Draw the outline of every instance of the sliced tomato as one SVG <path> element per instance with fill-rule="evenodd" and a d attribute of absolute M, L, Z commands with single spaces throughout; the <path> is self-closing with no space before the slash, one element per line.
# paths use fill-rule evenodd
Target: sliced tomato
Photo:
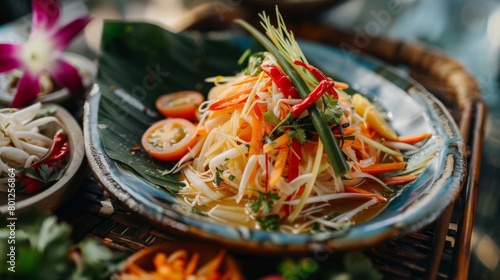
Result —
<path fill-rule="evenodd" d="M 171 118 L 162 120 L 154 124 L 146 130 L 142 137 L 142 145 L 148 154 L 157 159 L 167 161 L 174 161 L 182 158 L 196 142 L 196 128 L 194 124 L 188 120 L 180 118 Z"/>
<path fill-rule="evenodd" d="M 200 92 L 194 91 L 179 91 L 177 92 L 171 93 L 160 96 L 156 101 L 155 105 L 158 111 L 166 117 L 169 118 L 182 118 L 192 120 L 197 120 L 197 116 L 198 108 L 204 100 L 203 96 Z"/>

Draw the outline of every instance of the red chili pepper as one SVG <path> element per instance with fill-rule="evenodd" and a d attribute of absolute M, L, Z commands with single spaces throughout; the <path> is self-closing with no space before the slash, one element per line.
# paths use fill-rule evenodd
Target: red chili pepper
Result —
<path fill-rule="evenodd" d="M 26 190 L 25 188 L 27 194 L 32 194 L 37 192 L 42 189 L 45 185 L 45 183 L 38 180 L 30 177 L 26 177 L 21 181 L 21 185 L 26 188 Z"/>
<path fill-rule="evenodd" d="M 67 134 L 62 131 L 63 130 L 58 130 L 54 136 L 53 139 L 51 146 L 48 152 L 38 161 L 34 163 L 33 163 L 31 167 L 36 168 L 41 164 L 46 164 L 51 161 L 57 156 L 59 158 L 63 157 L 65 155 L 59 155 L 63 147 L 67 143 Z M 66 147 L 64 152 L 67 153 L 67 147 Z"/>
<path fill-rule="evenodd" d="M 292 108 L 291 113 L 293 117 L 298 118 L 301 114 L 303 112 L 319 99 L 323 94 L 325 92 L 332 88 L 334 84 L 333 81 L 327 80 L 322 80 L 316 88 L 310 93 L 299 103 L 292 106 Z"/>
<path fill-rule="evenodd" d="M 296 139 L 295 138 L 292 142 L 291 148 L 289 154 L 289 160 L 290 158 L 288 169 L 288 180 L 289 182 L 293 180 L 298 177 L 299 173 L 299 169 L 302 157 L 302 153 L 301 146 L 300 142 Z"/>
<path fill-rule="evenodd" d="M 51 172 L 57 172 L 63 168 L 64 168 L 69 152 L 69 143 L 67 140 L 67 135 L 60 129 L 54 136 L 51 146 L 47 154 L 38 161 L 29 166 L 37 172 L 39 172 L 40 165 L 45 164 L 54 171 Z M 32 194 L 39 191 L 46 186 L 46 182 L 41 181 L 27 176 L 26 171 L 22 173 L 23 177 L 21 181 L 21 186 L 25 187 L 25 189 L 28 194 Z"/>
<path fill-rule="evenodd" d="M 291 147 L 289 153 L 288 178 L 288 182 L 290 182 L 299 176 L 299 171 L 300 165 L 302 158 L 302 151 L 301 146 L 302 146 L 298 140 L 294 139 L 292 142 Z M 282 209 L 285 213 L 285 216 L 287 216 L 291 213 L 292 209 L 292 206 L 288 205 L 284 205 Z M 293 197 L 294 196 L 290 195 L 286 198 L 286 201 L 290 201 Z"/>
<path fill-rule="evenodd" d="M 313 74 L 319 82 L 326 80 L 328 80 L 334 83 L 334 81 L 329 79 L 328 78 L 326 75 L 317 68 L 309 64 L 304 63 L 303 61 L 297 60 L 293 62 L 295 63 L 294 64 L 301 66 L 305 68 Z M 328 93 L 336 98 L 338 98 L 338 95 L 333 86 L 335 84 L 333 84 L 331 88 L 328 91 Z"/>
<path fill-rule="evenodd" d="M 265 192 L 267 192 L 269 187 L 269 174 L 268 157 L 268 153 L 265 153 L 265 183 L 264 188 Z"/>
<path fill-rule="evenodd" d="M 293 84 L 289 78 L 281 69 L 274 65 L 261 65 L 261 67 L 266 74 L 271 77 L 271 78 L 276 85 L 281 91 L 284 95 L 285 98 L 289 98 L 296 99 L 300 98 L 299 94 Z"/>

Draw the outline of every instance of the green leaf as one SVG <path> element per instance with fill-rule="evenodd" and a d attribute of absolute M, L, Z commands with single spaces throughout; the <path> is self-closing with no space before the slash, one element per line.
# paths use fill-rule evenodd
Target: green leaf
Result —
<path fill-rule="evenodd" d="M 108 156 L 150 183 L 152 189 L 166 189 L 164 200 L 176 193 L 183 185 L 175 175 L 165 175 L 157 170 L 169 170 L 174 163 L 155 160 L 142 150 L 133 154 L 129 148 L 141 143 L 141 136 L 149 126 L 164 117 L 155 109 L 155 100 L 162 94 L 182 90 L 197 90 L 206 95 L 213 84 L 204 82 L 206 78 L 218 75 L 235 75 L 241 68 L 237 63 L 238 59 L 251 44 L 229 44 L 222 40 L 212 39 L 205 35 L 181 33 L 175 34 L 152 24 L 110 21 L 104 24 L 99 61 L 99 70 L 96 81 L 99 86 L 100 96 L 98 119 L 99 132 L 105 151 Z"/>
<path fill-rule="evenodd" d="M 45 184 L 50 184 L 48 183 L 53 182 L 61 179 L 61 178 L 64 174 L 67 168 L 67 166 L 58 170 L 56 170 L 52 167 L 50 167 L 46 164 L 39 164 L 41 165 L 37 168 L 39 169 L 31 168 L 31 167 L 26 169 L 26 173 L 25 174 L 26 176 L 37 180 Z"/>
<path fill-rule="evenodd" d="M 28 177 L 35 179 L 39 181 L 44 182 L 44 178 L 33 168 L 32 169 L 31 167 L 26 169 L 26 174 L 24 174 Z"/>
<path fill-rule="evenodd" d="M 295 127 L 291 127 L 291 129 L 287 132 L 292 140 L 295 139 L 299 141 L 302 145 L 305 144 L 307 137 L 306 133 L 304 129 L 297 126 L 293 126 Z"/>
<path fill-rule="evenodd" d="M 270 231 L 279 229 L 278 228 L 278 225 L 279 215 L 267 215 L 269 216 L 257 217 L 256 220 L 259 224 L 262 230 Z"/>
<path fill-rule="evenodd" d="M 333 98 L 331 95 L 326 98 L 325 106 L 326 105 L 323 113 L 326 121 L 330 124 L 340 124 L 341 118 L 343 114 L 343 110 L 342 109 L 338 104 L 338 99 Z"/>
<path fill-rule="evenodd" d="M 268 214 L 272 209 L 274 202 L 280 198 L 278 194 L 271 191 L 266 192 L 266 193 L 258 191 L 259 197 L 254 200 L 251 201 L 247 203 L 248 206 L 254 213 L 264 215 L 264 216 Z"/>
<path fill-rule="evenodd" d="M 97 240 L 91 239 L 86 239 L 76 245 L 76 252 L 80 252 L 82 262 L 80 265 L 80 269 L 75 270 L 75 272 L 72 276 L 72 279 L 108 279 L 110 275 L 118 269 L 121 264 L 121 260 L 126 257 L 121 254 L 115 255 L 107 248 L 100 244 Z"/>
<path fill-rule="evenodd" d="M 16 261 L 16 270 L 14 279 L 52 279 L 56 280 L 77 279 L 108 279 L 112 272 L 116 271 L 119 265 L 125 257 L 121 254 L 115 254 L 95 240 L 85 239 L 78 244 L 73 244 L 70 237 L 71 226 L 57 221 L 57 217 L 47 212 L 28 211 L 19 216 L 16 225 L 16 241 L 15 245 Z M 6 279 L 13 274 L 8 269 L 6 254 L 0 254 L 0 279 Z M 4 252 L 8 252 L 4 246 L 7 242 L 9 229 L 3 225 L 0 229 L 0 249 Z M 81 256 L 80 261 L 74 262 L 75 258 L 71 258 L 71 254 L 77 252 Z"/>
<path fill-rule="evenodd" d="M 287 280 L 290 279 L 315 279 L 310 276 L 317 271 L 319 267 L 317 262 L 312 260 L 311 258 L 303 258 L 296 260 L 290 259 L 292 258 L 288 258 L 279 263 L 278 268 L 279 273 L 283 276 L 283 278 Z"/>
<path fill-rule="evenodd" d="M 214 183 L 217 185 L 220 185 L 223 181 L 223 176 L 224 170 L 222 169 L 216 168 L 215 181 Z"/>
<path fill-rule="evenodd" d="M 272 126 L 274 126 L 280 123 L 280 119 L 275 115 L 273 111 L 268 111 L 263 113 L 262 113 L 265 122 Z"/>
<path fill-rule="evenodd" d="M 262 204 L 262 200 L 260 199 L 256 199 L 247 203 L 247 206 L 251 209 L 253 213 L 258 213 L 260 210 Z"/>
<path fill-rule="evenodd" d="M 43 181 L 41 182 L 47 183 L 49 182 L 52 172 L 54 171 L 52 167 L 50 167 L 46 164 L 41 164 L 39 167 L 38 171 Z"/>
<path fill-rule="evenodd" d="M 378 271 L 374 269 L 371 262 L 369 258 L 363 254 L 359 252 L 353 252 L 346 255 L 344 259 L 344 265 L 346 269 L 350 276 L 350 279 L 357 280 L 375 280 L 382 279 L 382 277 Z"/>

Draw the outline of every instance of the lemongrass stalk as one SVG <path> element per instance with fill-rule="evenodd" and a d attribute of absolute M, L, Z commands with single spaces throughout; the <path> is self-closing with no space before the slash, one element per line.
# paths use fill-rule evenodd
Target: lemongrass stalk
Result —
<path fill-rule="evenodd" d="M 338 143 L 316 104 L 312 104 L 308 110 L 314 126 L 321 140 L 325 146 L 325 150 L 336 174 L 340 176 L 348 172 L 349 170 L 348 166 L 343 156 Z M 239 24 L 255 37 L 270 53 L 274 55 L 277 61 L 284 71 L 289 77 L 296 88 L 301 98 L 305 98 L 310 92 L 309 87 L 296 70 L 281 54 L 280 52 L 272 42 L 259 31 L 244 20 L 235 20 Z"/>
<path fill-rule="evenodd" d="M 402 154 L 399 152 L 393 150 L 374 140 L 360 133 L 355 133 L 355 137 L 359 138 L 360 140 L 373 147 L 389 155 L 397 157 L 402 157 Z"/>

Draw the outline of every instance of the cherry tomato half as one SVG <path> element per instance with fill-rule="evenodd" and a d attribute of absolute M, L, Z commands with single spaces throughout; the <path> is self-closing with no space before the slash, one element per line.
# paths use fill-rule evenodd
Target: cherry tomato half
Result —
<path fill-rule="evenodd" d="M 156 159 L 168 161 L 174 161 L 182 158 L 196 142 L 196 129 L 195 125 L 186 119 L 178 118 L 171 118 L 162 120 L 154 124 L 146 130 L 142 137 L 142 145 L 147 153 Z"/>
<path fill-rule="evenodd" d="M 194 91 L 179 91 L 177 92 L 171 93 L 160 96 L 156 101 L 155 105 L 158 111 L 166 117 L 169 118 L 182 118 L 192 120 L 197 120 L 197 114 L 199 105 L 204 101 L 204 97 L 200 92 Z"/>

